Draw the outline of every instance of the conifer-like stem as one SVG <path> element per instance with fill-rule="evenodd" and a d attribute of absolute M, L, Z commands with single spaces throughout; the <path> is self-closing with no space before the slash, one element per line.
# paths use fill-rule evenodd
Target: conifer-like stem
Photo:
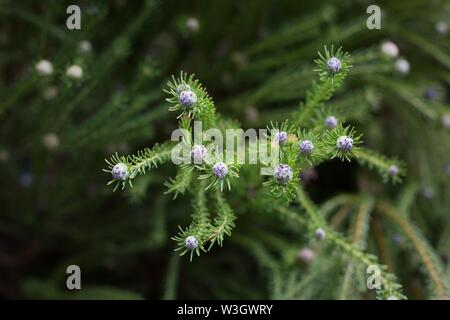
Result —
<path fill-rule="evenodd" d="M 449 288 L 441 265 L 439 259 L 420 232 L 415 226 L 399 213 L 389 204 L 383 201 L 379 201 L 377 204 L 377 209 L 386 216 L 396 223 L 410 240 L 416 249 L 429 275 L 437 295 L 441 299 L 449 299 Z"/>

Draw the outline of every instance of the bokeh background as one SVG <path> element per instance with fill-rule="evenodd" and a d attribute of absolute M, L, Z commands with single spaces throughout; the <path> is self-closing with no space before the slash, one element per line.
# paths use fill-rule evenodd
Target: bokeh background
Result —
<path fill-rule="evenodd" d="M 352 55 L 353 68 L 345 84 L 331 101 L 364 136 L 365 144 L 387 156 L 396 156 L 407 164 L 407 175 L 401 184 L 384 184 L 377 173 L 353 163 L 330 162 L 313 169 L 303 181 L 318 206 L 345 194 L 368 195 L 393 204 L 427 243 L 425 255 L 438 264 L 440 275 L 450 280 L 449 254 L 450 240 L 450 119 L 449 96 L 450 73 L 449 2 L 434 0 L 377 1 L 382 10 L 381 30 L 368 30 L 366 9 L 370 1 L 227 0 L 203 1 L 125 1 L 15 1 L 1 0 L 0 11 L 0 298 L 86 298 L 123 298 L 172 299 L 177 298 L 298 299 L 339 299 L 347 260 L 314 247 L 314 262 L 297 263 L 297 251 L 311 246 L 305 232 L 292 230 L 258 205 L 259 186 L 247 180 L 227 195 L 238 217 L 236 229 L 221 247 L 190 261 L 173 253 L 178 225 L 189 224 L 190 198 L 182 195 L 175 200 L 165 193 L 164 182 L 176 172 L 172 165 L 165 165 L 135 180 L 134 188 L 112 193 L 103 160 L 114 153 L 127 154 L 168 139 L 177 124 L 162 91 L 171 75 L 183 71 L 195 73 L 214 99 L 219 113 L 239 121 L 242 127 L 264 128 L 270 121 L 284 121 L 303 98 L 315 77 L 313 61 L 324 45 L 341 46 Z M 424 253 L 390 221 L 373 214 L 365 246 L 395 273 L 410 299 L 432 299 L 433 279 L 422 262 Z M 344 201 L 330 213 L 330 225 L 348 234 L 358 207 Z M 73 263 L 82 269 L 82 291 L 66 290 L 66 268 Z M 73 3 L 81 6 L 81 30 L 66 30 L 66 8 Z M 359 269 L 359 278 L 348 298 L 373 298 L 373 294 L 361 288 L 364 271 Z M 394 42 L 400 48 L 398 57 L 390 57 L 380 49 L 385 40 Z M 52 74 L 46 75 L 35 66 L 44 59 L 52 63 Z M 80 65 L 83 75 L 67 76 L 67 67 Z M 408 71 L 397 66 L 399 57 L 409 61 Z"/>

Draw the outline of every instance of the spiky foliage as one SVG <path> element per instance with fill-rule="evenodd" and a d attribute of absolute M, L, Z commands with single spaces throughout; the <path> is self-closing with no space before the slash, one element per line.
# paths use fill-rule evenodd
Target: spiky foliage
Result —
<path fill-rule="evenodd" d="M 104 169 L 103 171 L 110 173 L 115 164 L 122 163 L 128 167 L 129 175 L 125 181 L 114 179 L 108 182 L 109 185 L 115 183 L 114 192 L 120 184 L 123 190 L 127 183 L 132 187 L 132 180 L 138 175 L 157 167 L 159 165 L 164 163 L 170 159 L 172 148 L 172 143 L 167 143 L 162 145 L 156 144 L 152 149 L 146 148 L 136 153 L 136 155 L 120 156 L 117 154 L 113 155 L 110 160 L 105 160 L 109 169 Z"/>
<path fill-rule="evenodd" d="M 354 128 L 340 126 L 331 130 L 325 129 L 321 125 L 317 128 L 303 129 L 295 126 L 290 126 L 285 122 L 280 125 L 271 123 L 270 143 L 262 146 L 272 151 L 276 148 L 280 153 L 276 162 L 267 167 L 268 163 L 262 163 L 262 174 L 271 176 L 263 184 L 271 197 L 275 199 L 279 206 L 284 206 L 296 198 L 307 214 L 306 225 L 311 231 L 320 228 L 327 233 L 327 243 L 338 248 L 352 259 L 348 266 L 343 286 L 343 296 L 346 293 L 354 262 L 359 263 L 366 267 L 377 266 L 381 271 L 382 288 L 378 289 L 377 296 L 383 298 L 394 295 L 398 298 L 405 298 L 394 275 L 388 272 L 386 267 L 378 264 L 375 256 L 361 251 L 364 247 L 359 243 L 363 240 L 360 229 L 366 227 L 368 219 L 364 218 L 354 227 L 357 228 L 355 238 L 352 243 L 330 228 L 299 185 L 299 175 L 302 163 L 312 166 L 336 157 L 350 161 L 360 153 L 360 135 L 356 135 Z M 170 191 L 186 190 L 191 182 L 193 169 L 198 172 L 197 174 L 202 183 L 197 185 L 194 193 L 192 222 L 190 226 L 183 230 L 174 238 L 182 255 L 190 252 L 191 260 L 194 253 L 198 255 L 205 250 L 205 242 L 210 242 L 208 250 L 217 242 L 221 246 L 225 235 L 230 235 L 234 225 L 235 215 L 221 193 L 225 182 L 231 189 L 229 177 L 238 179 L 238 166 L 232 161 L 226 162 L 214 141 L 213 153 L 209 154 L 204 164 L 192 167 L 180 166 L 178 176 L 168 184 Z M 175 105 L 168 110 L 179 110 L 181 106 L 175 96 L 179 86 L 188 85 L 193 92 L 199 93 L 199 106 L 191 112 L 182 112 L 181 128 L 189 133 L 183 138 L 191 146 L 190 120 L 201 119 L 203 110 L 208 113 L 210 108 L 202 109 L 203 100 L 199 92 L 208 97 L 206 105 L 211 107 L 212 101 L 197 80 L 182 73 L 180 78 L 169 83 L 169 92 L 175 97 L 167 100 Z M 348 53 L 343 55 L 339 49 L 336 54 L 341 64 L 339 70 L 327 71 L 328 66 L 324 61 L 334 54 L 325 48 L 325 53 L 316 62 L 321 83 L 327 85 L 340 86 L 350 68 Z M 331 97 L 333 90 L 329 88 L 327 93 L 324 97 L 319 85 L 314 83 L 306 101 L 324 101 Z M 206 202 L 206 193 L 212 186 L 217 208 L 217 216 L 212 225 Z M 300 118 L 311 112 L 310 108 L 314 104 L 308 104 L 295 114 Z M 380 167 L 388 166 L 386 158 L 378 157 L 371 153 Z M 298 221 L 287 209 L 279 209 L 291 220 Z M 287 135 L 286 143 L 280 143 L 279 131 L 284 131 Z M 186 243 L 192 239 L 199 243 L 193 249 Z M 146 163 L 144 157 L 133 163 Z M 117 159 L 125 162 L 126 157 Z M 365 209 L 366 215 L 369 209 Z M 305 141 L 309 144 L 304 146 Z"/>
<path fill-rule="evenodd" d="M 417 299 L 448 297 L 450 229 L 449 169 L 448 98 L 449 72 L 448 36 L 435 26 L 450 25 L 448 1 L 410 0 L 380 1 L 383 17 L 381 30 L 366 30 L 366 1 L 212 1 L 205 3 L 170 1 L 23 1 L 3 0 L 0 4 L 0 122 L 1 221 L 0 296 L 8 298 L 69 299 L 205 298 L 246 299 L 369 299 L 377 297 L 366 285 L 368 262 L 382 268 L 383 284 L 377 298 L 400 294 L 393 283 L 402 283 L 406 297 Z M 163 147 L 176 126 L 187 131 L 181 142 L 187 152 L 175 155 L 173 159 L 188 159 L 195 142 L 193 120 L 202 120 L 204 128 L 265 128 L 268 123 L 289 133 L 286 143 L 278 147 L 294 172 L 290 185 L 272 185 L 272 175 L 261 176 L 261 165 L 244 165 L 221 193 L 219 183 L 205 191 L 211 180 L 198 178 L 204 172 L 194 164 L 170 165 L 171 155 L 154 147 L 157 142 Z M 334 157 L 336 141 L 325 143 L 333 131 L 347 128 L 362 136 L 344 162 Z M 64 290 L 67 266 L 76 263 L 82 268 L 82 291 L 76 292 Z M 82 30 L 65 30 L 64 22 L 67 5 L 79 4 L 82 11 Z M 188 232 L 180 236 L 179 249 L 184 250 L 189 236 L 188 248 L 195 248 L 194 231 L 202 244 L 180 258 L 171 239 L 180 224 Z M 314 139 L 315 151 L 310 158 L 298 154 L 299 134 Z M 80 65 L 84 73 L 77 80 L 66 75 L 68 66 Z M 381 46 L 389 40 L 398 48 L 398 56 L 386 55 Z M 35 68 L 42 59 L 51 62 L 53 73 L 45 74 Z M 409 61 L 409 73 L 399 74 L 396 65 L 398 57 Z M 113 193 L 104 183 L 113 178 L 111 171 L 118 162 L 112 187 L 126 189 Z M 343 44 L 351 57 L 323 44 Z M 137 150 L 147 150 L 136 164 L 125 154 L 136 154 Z M 195 93 L 184 96 L 181 109 L 178 85 Z M 338 126 L 331 128 L 324 124 L 327 116 L 336 117 Z M 326 231 L 326 237 L 319 241 L 314 237 L 317 226 Z M 194 71 L 209 90 L 210 96 L 197 80 L 189 74 Z M 299 259 L 298 252 L 309 252 L 309 262 Z M 190 263 L 185 256 L 195 255 L 198 248 L 201 256 Z M 99 175 L 105 157 L 107 172 Z M 342 64 L 335 63 L 327 64 L 334 55 Z M 259 147 L 249 141 L 248 149 Z M 271 163 L 262 164 L 270 172 Z"/>
<path fill-rule="evenodd" d="M 197 79 L 195 79 L 193 74 L 188 77 L 187 74 L 181 71 L 179 79 L 172 76 L 172 81 L 167 82 L 168 87 L 165 91 L 170 97 L 166 99 L 171 105 L 168 111 L 175 111 L 179 112 L 178 119 L 184 115 L 190 118 L 201 120 L 206 128 L 213 127 L 215 123 L 215 116 L 214 114 L 215 110 L 213 102 L 206 91 L 202 86 Z M 189 89 L 188 91 L 192 91 L 195 95 L 197 100 L 195 104 L 191 107 L 187 108 L 180 103 L 180 94 L 184 91 L 179 89 L 186 85 L 187 85 Z"/>

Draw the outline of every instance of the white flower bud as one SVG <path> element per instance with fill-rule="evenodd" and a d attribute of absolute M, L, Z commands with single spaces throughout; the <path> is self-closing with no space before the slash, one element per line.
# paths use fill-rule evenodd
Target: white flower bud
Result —
<path fill-rule="evenodd" d="M 84 40 L 79 43 L 79 52 L 84 53 L 90 53 L 92 51 L 92 47 L 91 43 L 87 40 Z"/>
<path fill-rule="evenodd" d="M 443 127 L 447 129 L 450 129 L 450 113 L 449 113 L 442 115 L 442 121 L 441 119 Z"/>
<path fill-rule="evenodd" d="M 74 79 L 78 79 L 82 78 L 83 74 L 83 69 L 78 65 L 72 65 L 67 68 L 66 73 L 67 76 Z"/>
<path fill-rule="evenodd" d="M 389 57 L 395 58 L 396 57 L 399 55 L 399 49 L 397 45 L 394 42 L 390 41 L 386 41 L 381 45 L 381 49 L 382 53 Z"/>
<path fill-rule="evenodd" d="M 325 238 L 326 234 L 325 230 L 321 229 L 323 228 L 318 228 L 317 230 L 316 228 L 315 235 L 317 240 L 323 240 Z"/>
<path fill-rule="evenodd" d="M 314 251 L 309 248 L 302 248 L 298 253 L 297 257 L 301 262 L 309 264 L 310 263 L 314 260 L 315 256 L 315 255 Z"/>
<path fill-rule="evenodd" d="M 200 26 L 197 18 L 191 17 L 186 20 L 186 27 L 192 32 L 196 32 L 198 31 Z"/>
<path fill-rule="evenodd" d="M 122 163 L 118 163 L 112 168 L 111 173 L 114 179 L 119 180 L 125 181 L 129 176 L 129 172 L 128 167 L 126 164 Z"/>
<path fill-rule="evenodd" d="M 51 75 L 53 72 L 53 67 L 52 63 L 47 60 L 42 60 L 38 62 L 35 67 L 37 72 L 41 75 L 46 76 Z"/>
<path fill-rule="evenodd" d="M 402 58 L 399 58 L 395 63 L 395 70 L 399 73 L 405 75 L 409 73 L 410 69 L 410 64 L 406 59 Z"/>
<path fill-rule="evenodd" d="M 187 249 L 191 250 L 195 250 L 198 246 L 198 240 L 193 236 L 188 236 L 185 240 L 185 245 Z"/>
<path fill-rule="evenodd" d="M 48 133 L 44 135 L 42 139 L 42 142 L 45 147 L 49 149 L 54 149 L 58 147 L 60 143 L 59 137 L 54 133 Z"/>
<path fill-rule="evenodd" d="M 437 32 L 442 35 L 446 35 L 448 32 L 448 26 L 446 22 L 444 21 L 438 21 L 435 25 L 436 32 Z"/>

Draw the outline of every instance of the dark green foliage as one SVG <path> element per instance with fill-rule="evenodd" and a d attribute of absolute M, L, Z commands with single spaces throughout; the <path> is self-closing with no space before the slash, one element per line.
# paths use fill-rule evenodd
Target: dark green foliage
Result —
<path fill-rule="evenodd" d="M 448 1 L 409 0 L 381 1 L 382 30 L 366 29 L 366 1 L 326 1 L 136 1 L 0 1 L 0 191 L 0 298 L 124 299 L 229 298 L 242 299 L 371 299 L 378 298 L 443 299 L 449 297 L 450 194 L 449 121 L 450 52 L 449 35 L 435 32 L 438 20 L 450 24 Z M 193 118 L 203 121 L 203 128 L 275 128 L 289 132 L 288 144 L 281 146 L 282 161 L 293 169 L 293 179 L 283 186 L 270 176 L 260 175 L 260 166 L 228 163 L 231 173 L 224 181 L 212 176 L 210 164 L 178 166 L 171 164 L 171 132 L 178 127 L 189 132 L 183 142 L 193 147 Z M 383 54 L 379 47 L 387 40 L 394 41 L 410 64 L 410 73 L 401 75 L 395 69 L 396 58 Z M 65 26 L 66 6 L 77 3 L 82 9 L 82 30 L 68 31 Z M 73 263 L 82 268 L 82 291 L 66 290 L 66 268 Z M 176 90 L 179 83 L 188 84 L 198 97 L 193 109 L 181 108 Z M 367 266 L 379 266 L 382 276 L 382 290 L 367 290 Z M 128 179 L 107 185 L 115 164 L 124 163 L 129 171 Z M 345 153 L 335 147 L 341 135 L 353 138 L 353 149 Z M 299 155 L 299 141 L 312 140 L 315 150 L 309 155 Z M 52 62 L 53 72 L 45 76 L 34 67 L 43 59 Z M 310 264 L 300 260 L 297 253 L 306 247 L 316 254 Z M 326 62 L 334 55 L 343 64 L 339 72 L 330 72 Z M 79 80 L 65 74 L 68 67 L 75 64 L 84 70 Z M 194 251 L 185 250 L 185 238 L 193 235 L 200 243 Z M 324 123 L 328 115 L 337 118 L 337 128 L 327 128 Z M 327 231 L 321 242 L 314 235 L 317 227 Z M 82 49 L 82 42 L 88 40 L 93 49 Z"/>

